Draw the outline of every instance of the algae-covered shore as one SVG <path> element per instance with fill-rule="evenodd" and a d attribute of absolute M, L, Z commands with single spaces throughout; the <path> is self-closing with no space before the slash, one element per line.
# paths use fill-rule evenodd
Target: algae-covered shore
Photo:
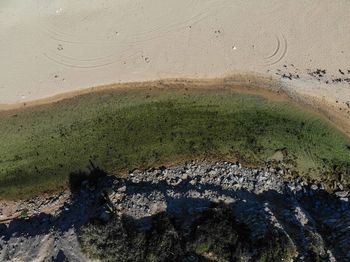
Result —
<path fill-rule="evenodd" d="M 177 85 L 164 83 L 156 86 L 151 84 L 147 87 L 126 89 L 113 89 L 77 96 L 49 104 L 8 111 L 0 112 L 0 197 L 4 199 L 29 197 L 38 194 L 67 188 L 69 175 L 80 170 L 85 170 L 90 162 L 111 174 L 120 175 L 124 171 L 177 161 L 188 158 L 222 158 L 238 160 L 252 166 L 283 164 L 283 168 L 295 176 L 300 175 L 316 181 L 322 181 L 332 185 L 340 180 L 347 186 L 349 178 L 350 153 L 348 139 L 323 118 L 299 107 L 287 101 L 272 99 L 259 94 L 247 93 L 219 86 L 208 88 L 191 88 L 191 85 Z"/>
<path fill-rule="evenodd" d="M 333 262 L 350 260 L 350 33 L 350 1 L 226 0 L 138 0 L 134 1 L 4 0 L 0 2 L 0 222 L 0 261 L 146 261 L 153 262 L 186 261 L 191 262 L 214 261 L 269 262 L 282 261 Z"/>

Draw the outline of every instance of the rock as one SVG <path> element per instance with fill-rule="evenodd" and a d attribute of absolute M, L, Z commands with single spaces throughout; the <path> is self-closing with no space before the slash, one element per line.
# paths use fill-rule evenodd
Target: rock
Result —
<path fill-rule="evenodd" d="M 189 183 L 192 185 L 196 185 L 197 183 L 196 179 L 192 179 Z"/>
<path fill-rule="evenodd" d="M 184 173 L 183 175 L 182 173 L 182 180 L 187 180 L 188 178 L 188 174 Z"/>
<path fill-rule="evenodd" d="M 337 191 L 339 192 L 335 192 L 335 195 L 339 197 L 339 198 L 343 198 L 347 197 L 348 193 L 347 191 Z"/>
<path fill-rule="evenodd" d="M 288 184 L 288 187 L 293 193 L 296 189 L 297 188 L 293 185 Z"/>
<path fill-rule="evenodd" d="M 117 189 L 118 192 L 126 192 L 126 186 L 125 185 Z"/>
<path fill-rule="evenodd" d="M 309 221 L 305 214 L 301 209 L 300 207 L 296 207 L 295 210 L 295 215 L 297 219 L 302 225 L 306 225 Z"/>
<path fill-rule="evenodd" d="M 121 201 L 123 199 L 124 195 L 125 194 L 114 192 L 116 193 L 111 194 L 109 197 L 111 201 L 116 202 Z"/>
<path fill-rule="evenodd" d="M 212 170 L 207 173 L 211 176 L 213 176 L 217 174 L 217 170 Z"/>
<path fill-rule="evenodd" d="M 344 188 L 342 184 L 340 183 L 338 183 L 338 187 L 342 192 L 344 189 Z"/>
<path fill-rule="evenodd" d="M 311 187 L 311 189 L 316 191 L 318 188 L 318 186 L 314 184 L 312 184 Z"/>

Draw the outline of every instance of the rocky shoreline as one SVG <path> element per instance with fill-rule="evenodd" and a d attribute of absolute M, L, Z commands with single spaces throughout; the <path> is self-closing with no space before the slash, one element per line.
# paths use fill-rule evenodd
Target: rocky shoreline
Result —
<path fill-rule="evenodd" d="M 86 224 L 93 219 L 105 223 L 125 216 L 133 220 L 141 230 L 147 230 L 152 222 L 150 218 L 162 213 L 177 217 L 186 212 L 192 216 L 210 209 L 213 203 L 222 204 L 229 208 L 238 223 L 246 224 L 255 239 L 263 239 L 273 229 L 286 239 L 293 252 L 293 261 L 308 261 L 317 256 L 318 261 L 350 261 L 350 214 L 349 191 L 338 191 L 332 194 L 326 192 L 322 184 L 313 184 L 301 179 L 286 180 L 283 171 L 271 168 L 259 169 L 241 167 L 240 163 L 220 162 L 213 163 L 197 161 L 171 167 L 162 167 L 144 171 L 135 170 L 122 178 L 106 176 L 92 182 L 88 180 L 83 181 L 80 190 L 75 193 L 65 192 L 45 198 L 39 198 L 29 201 L 0 203 L 0 261 L 89 261 L 82 251 L 80 244 L 87 245 L 81 232 L 85 232 Z M 17 217 L 10 217 L 12 212 Z M 245 261 L 250 261 L 248 255 Z"/>

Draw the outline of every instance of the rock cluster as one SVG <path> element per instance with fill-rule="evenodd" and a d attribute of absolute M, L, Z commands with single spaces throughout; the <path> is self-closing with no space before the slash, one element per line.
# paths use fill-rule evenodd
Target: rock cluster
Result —
<path fill-rule="evenodd" d="M 350 212 L 347 191 L 340 191 L 332 195 L 323 190 L 323 184 L 312 184 L 300 178 L 288 181 L 283 177 L 283 172 L 272 169 L 260 169 L 246 168 L 237 163 L 220 162 L 216 163 L 191 162 L 184 165 L 168 168 L 163 167 L 144 171 L 135 171 L 131 173 L 124 179 L 115 180 L 112 188 L 109 192 L 109 198 L 117 214 L 130 216 L 136 219 L 148 217 L 164 211 L 169 213 L 196 212 L 205 209 L 213 202 L 222 202 L 231 206 L 236 216 L 242 222 L 247 223 L 257 238 L 262 237 L 270 226 L 282 229 L 295 245 L 298 255 L 297 260 L 302 261 L 312 249 L 327 261 L 335 261 L 338 257 L 340 262 L 350 260 Z"/>
<path fill-rule="evenodd" d="M 42 255 L 44 250 L 48 261 L 63 255 L 70 261 L 82 261 L 86 259 L 79 249 L 77 233 L 80 227 L 92 217 L 107 221 L 116 215 L 131 217 L 140 222 L 141 226 L 147 228 L 149 218 L 164 211 L 170 214 L 193 213 L 204 211 L 213 203 L 223 203 L 231 208 L 238 221 L 248 225 L 255 238 L 259 238 L 265 235 L 269 228 L 276 228 L 288 237 L 295 247 L 296 255 L 294 261 L 306 261 L 312 252 L 320 257 L 321 261 L 350 261 L 350 214 L 349 191 L 340 191 L 330 194 L 324 190 L 322 184 L 312 184 L 302 179 L 286 180 L 282 171 L 270 168 L 260 169 L 242 167 L 239 163 L 221 162 L 189 162 L 185 164 L 171 167 L 161 167 L 144 171 L 136 170 L 122 178 L 112 177 L 101 178 L 98 184 L 92 185 L 87 181 L 82 183 L 81 191 L 73 195 L 65 193 L 43 205 L 47 200 L 40 200 L 40 209 L 29 205 L 28 212 L 34 215 L 26 220 L 16 219 L 0 226 L 0 260 L 4 261 L 22 257 L 27 252 L 31 253 L 31 258 Z M 32 210 L 43 210 L 60 199 L 65 199 L 64 203 L 52 213 L 44 215 L 33 212 Z M 71 198 L 62 198 L 68 194 Z M 26 206 L 24 201 L 20 207 Z M 4 206 L 0 203 L 0 211 Z"/>

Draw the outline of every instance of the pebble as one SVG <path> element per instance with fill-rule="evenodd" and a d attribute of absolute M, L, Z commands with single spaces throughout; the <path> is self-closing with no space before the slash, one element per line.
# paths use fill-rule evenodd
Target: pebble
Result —
<path fill-rule="evenodd" d="M 339 197 L 339 198 L 343 198 L 347 197 L 348 193 L 347 191 L 337 191 L 339 192 L 335 192 L 335 195 Z"/>
<path fill-rule="evenodd" d="M 312 184 L 311 187 L 311 189 L 316 191 L 318 188 L 318 186 L 314 184 Z"/>

